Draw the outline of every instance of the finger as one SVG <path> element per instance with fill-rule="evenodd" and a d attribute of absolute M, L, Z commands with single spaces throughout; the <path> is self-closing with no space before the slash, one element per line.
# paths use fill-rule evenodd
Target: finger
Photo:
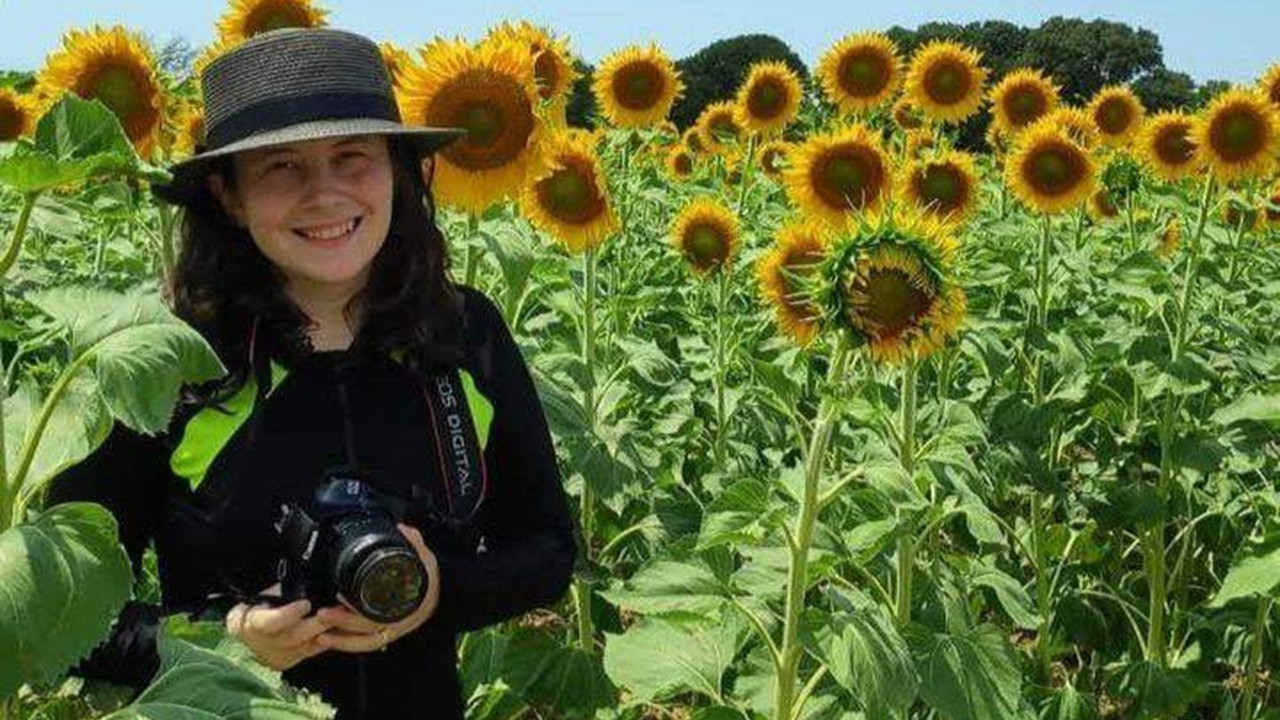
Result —
<path fill-rule="evenodd" d="M 398 524 L 398 528 L 418 554 L 420 558 L 426 559 L 427 553 L 427 549 L 423 538 L 420 532 L 415 528 L 411 526 L 403 524 Z"/>
<path fill-rule="evenodd" d="M 379 651 L 389 643 L 391 639 L 389 635 L 375 634 L 371 635 L 365 634 L 347 634 L 335 631 L 330 631 L 318 636 L 315 642 L 325 648 L 355 653 L 363 653 Z"/>
<path fill-rule="evenodd" d="M 272 639 L 275 643 L 295 651 L 300 651 L 313 642 L 315 638 L 333 628 L 330 623 L 317 615 L 304 619 L 292 627 L 280 633 Z"/>
<path fill-rule="evenodd" d="M 379 632 L 384 626 L 344 607 L 335 606 L 321 609 L 317 615 L 322 618 L 333 627 L 352 633 L 371 634 Z"/>
<path fill-rule="evenodd" d="M 275 609 L 265 605 L 255 606 L 247 611 L 245 624 L 250 631 L 261 634 L 273 635 L 296 624 L 304 618 L 310 611 L 310 601 L 303 599 Z"/>
<path fill-rule="evenodd" d="M 225 624 L 227 632 L 235 636 L 241 635 L 244 631 L 246 614 L 249 608 L 248 604 L 242 603 L 238 603 L 229 610 L 227 615 Z"/>
<path fill-rule="evenodd" d="M 277 596 L 277 597 L 282 595 L 282 587 L 280 583 L 277 583 L 262 591 L 259 595 Z"/>

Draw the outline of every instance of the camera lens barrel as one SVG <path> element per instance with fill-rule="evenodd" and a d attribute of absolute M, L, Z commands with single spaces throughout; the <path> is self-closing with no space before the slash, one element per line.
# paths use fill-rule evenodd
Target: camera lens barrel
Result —
<path fill-rule="evenodd" d="M 339 521 L 334 528 L 334 549 L 332 575 L 341 594 L 353 607 L 370 619 L 385 623 L 396 622 L 413 613 L 426 595 L 430 579 L 415 550 L 399 532 L 389 517 L 379 513 L 361 515 Z"/>

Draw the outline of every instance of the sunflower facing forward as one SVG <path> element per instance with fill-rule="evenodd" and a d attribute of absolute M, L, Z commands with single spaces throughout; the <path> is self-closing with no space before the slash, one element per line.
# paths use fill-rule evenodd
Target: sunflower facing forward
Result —
<path fill-rule="evenodd" d="M 1197 159 L 1210 168 L 1216 178 L 1225 182 L 1268 176 L 1275 164 L 1277 153 L 1280 149 L 1280 117 L 1275 106 L 1256 92 L 1235 88 L 1219 94 L 1198 116 L 1193 126 L 1191 137 L 1197 149 Z"/>
<path fill-rule="evenodd" d="M 961 122 L 978 110 L 982 103 L 987 72 L 980 64 L 981 56 L 976 50 L 950 41 L 932 41 L 917 51 L 912 60 L 906 79 L 905 90 L 913 105 L 921 110 L 925 116 L 940 122 L 953 123 Z"/>
<path fill-rule="evenodd" d="M 654 44 L 645 48 L 630 45 L 605 59 L 595 73 L 593 89 L 601 110 L 609 123 L 616 127 L 629 128 L 655 125 L 665 120 L 676 99 L 682 94 L 684 86 L 674 65 L 665 53 Z"/>
<path fill-rule="evenodd" d="M 1163 180 L 1175 181 L 1188 176 L 1196 169 L 1195 156 L 1195 146 L 1191 139 L 1193 119 L 1183 113 L 1166 111 L 1158 114 L 1147 120 L 1138 134 L 1135 146 L 1144 163 Z"/>
<path fill-rule="evenodd" d="M 35 123 L 35 112 L 30 98 L 16 92 L 10 88 L 0 88 L 0 142 L 10 142 L 20 137 L 29 135 L 34 129 Z"/>
<path fill-rule="evenodd" d="M 813 296 L 812 279 L 825 256 L 829 233 L 823 225 L 809 221 L 794 221 L 783 226 L 779 231 L 772 249 L 757 265 L 757 277 L 763 296 L 774 309 L 779 328 L 802 346 L 810 344 L 818 332 L 822 309 Z"/>
<path fill-rule="evenodd" d="M 589 132 L 578 130 L 564 130 L 553 134 L 543 142 L 540 169 L 525 186 L 520 203 L 522 213 L 537 227 L 554 236 L 573 254 L 598 246 L 618 227 L 618 221 L 610 205 L 604 180 L 595 148 L 595 139 Z"/>
<path fill-rule="evenodd" d="M 1080 206 L 1097 190 L 1098 173 L 1090 154 L 1063 131 L 1049 124 L 1041 122 L 1034 125 L 1020 136 L 1005 164 L 1005 182 L 1022 202 L 1037 212 L 1053 214 Z"/>
<path fill-rule="evenodd" d="M 793 150 L 788 157 L 790 163 L 783 176 L 787 194 L 801 210 L 834 227 L 840 228 L 855 220 L 859 213 L 877 209 L 890 192 L 892 179 L 890 160 L 880 144 L 879 136 L 861 125 L 853 125 L 833 133 L 812 136 Z"/>
<path fill-rule="evenodd" d="M 236 45 L 256 35 L 273 30 L 285 28 L 312 28 L 325 26 L 328 12 L 319 8 L 310 0 L 233 0 L 217 24 L 217 42 L 226 45 Z"/>
<path fill-rule="evenodd" d="M 961 224 L 970 216 L 976 207 L 979 193 L 978 176 L 974 158 L 967 153 L 953 150 L 929 159 L 919 160 L 910 163 L 901 171 L 898 183 L 899 196 L 941 222 Z"/>
<path fill-rule="evenodd" d="M 1059 101 L 1058 90 L 1050 80 L 1037 70 L 1021 68 L 1006 75 L 992 90 L 990 94 L 994 124 L 1011 134 L 1016 134 L 1055 109 Z"/>
<path fill-rule="evenodd" d="M 411 66 L 401 88 L 400 101 L 408 123 L 436 127 L 462 127 L 468 134 L 439 152 L 435 172 L 437 195 L 441 202 L 478 215 L 495 202 L 518 192 L 525 182 L 527 169 L 536 150 L 539 125 L 535 116 L 536 88 L 527 46 L 512 42 L 491 42 L 478 49 L 460 40 L 438 40 L 421 51 L 422 64 Z"/>
<path fill-rule="evenodd" d="M 902 64 L 896 44 L 882 33 L 863 33 L 845 36 L 827 50 L 819 61 L 817 74 L 827 99 L 843 113 L 849 114 L 874 108 L 889 100 L 897 91 L 902 81 Z"/>
<path fill-rule="evenodd" d="M 867 346 L 873 360 L 891 363 L 922 358 L 944 346 L 959 333 L 966 311 L 965 295 L 954 280 L 952 268 L 956 243 L 941 225 L 913 211 L 902 210 L 892 213 L 874 213 L 849 231 L 836 236 L 822 268 L 819 293 L 825 317 L 835 321 Z"/>
<path fill-rule="evenodd" d="M 716 201 L 704 198 L 698 198 L 688 204 L 675 220 L 672 232 L 673 244 L 693 270 L 700 275 L 706 275 L 731 263 L 739 242 L 740 231 L 738 219 L 728 208 Z"/>
<path fill-rule="evenodd" d="M 750 132 L 765 135 L 779 132 L 795 119 L 799 109 L 802 93 L 801 81 L 795 72 L 781 61 L 770 61 L 753 64 L 736 97 L 736 108 L 738 112 L 738 122 Z"/>
<path fill-rule="evenodd" d="M 1089 103 L 1088 112 L 1098 134 L 1104 143 L 1115 146 L 1127 145 L 1131 141 L 1142 125 L 1145 112 L 1143 105 L 1134 92 L 1126 86 L 1109 86 L 1099 91 Z"/>
<path fill-rule="evenodd" d="M 118 26 L 105 29 L 95 26 L 88 31 L 72 30 L 63 36 L 61 49 L 51 54 L 39 74 L 33 95 L 43 99 L 42 113 L 67 91 L 82 98 L 99 100 L 115 114 L 128 138 L 142 156 L 149 157 L 157 142 L 165 114 L 167 100 L 151 53 L 141 37 Z"/>

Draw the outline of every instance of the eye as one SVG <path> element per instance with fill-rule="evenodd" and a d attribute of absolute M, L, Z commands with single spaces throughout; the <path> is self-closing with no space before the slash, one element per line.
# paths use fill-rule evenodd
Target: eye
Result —
<path fill-rule="evenodd" d="M 283 172 L 295 170 L 299 167 L 299 163 L 293 159 L 282 159 L 269 162 L 263 169 L 263 174 L 274 174 L 279 172 Z"/>

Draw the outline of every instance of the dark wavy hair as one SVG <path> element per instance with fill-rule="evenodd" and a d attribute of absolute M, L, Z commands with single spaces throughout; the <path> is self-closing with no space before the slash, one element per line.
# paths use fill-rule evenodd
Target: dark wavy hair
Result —
<path fill-rule="evenodd" d="M 186 207 L 181 245 L 168 289 L 174 312 L 206 338 L 230 373 L 222 379 L 190 390 L 186 401 L 200 405 L 219 402 L 242 385 L 253 370 L 249 361 L 249 336 L 256 335 L 255 353 L 266 352 L 288 364 L 313 351 L 306 330 L 311 319 L 284 293 L 282 272 L 257 248 L 247 229 L 236 226 L 208 189 Z M 430 176 L 423 177 L 420 154 L 409 141 L 393 136 L 388 138 L 393 174 L 393 205 L 388 236 L 372 262 L 367 285 L 348 302 L 344 315 L 360 307 L 363 319 L 351 348 L 381 351 L 406 350 L 412 364 L 429 371 L 455 366 L 461 361 L 462 295 L 449 277 L 445 240 L 436 223 Z M 236 182 L 229 155 L 210 170 L 220 173 L 230 187 Z"/>

